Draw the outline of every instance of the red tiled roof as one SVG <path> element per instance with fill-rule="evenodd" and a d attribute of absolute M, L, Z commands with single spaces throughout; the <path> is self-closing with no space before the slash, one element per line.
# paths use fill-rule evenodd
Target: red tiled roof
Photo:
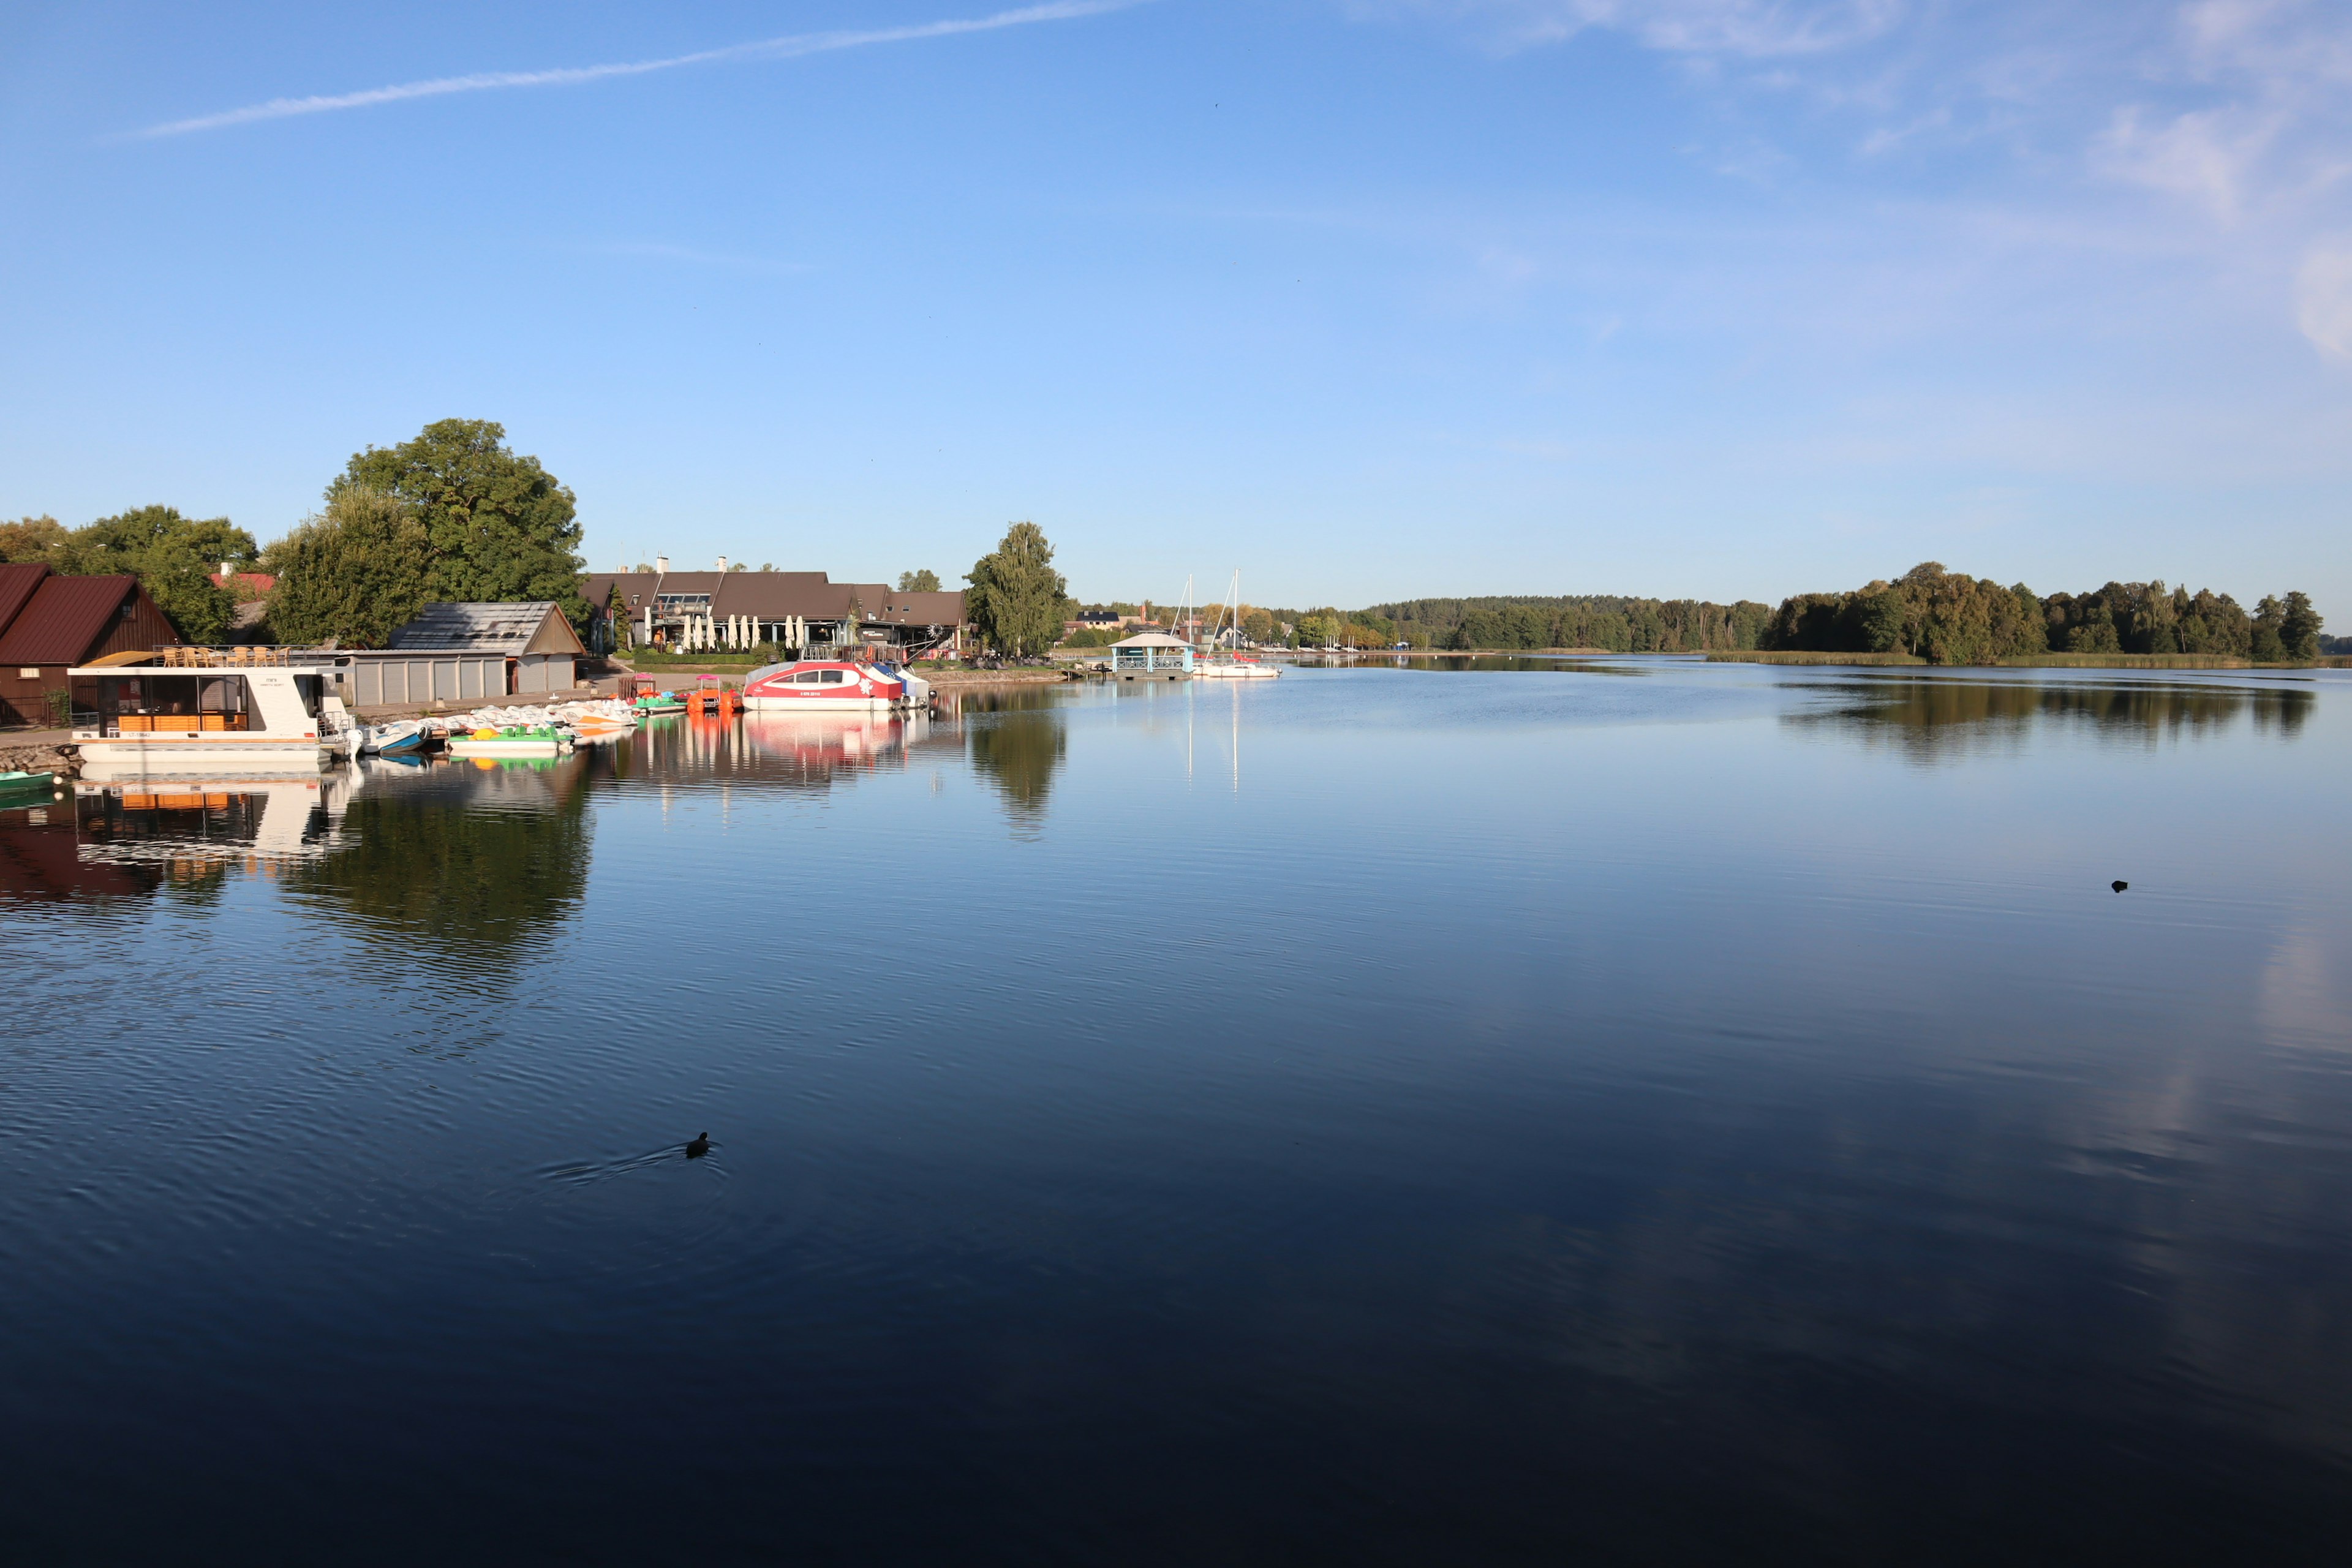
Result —
<path fill-rule="evenodd" d="M 68 576 L 47 575 L 0 637 L 0 666 L 69 665 L 79 660 L 100 640 L 125 598 L 136 589 L 137 580 L 132 575 Z"/>
<path fill-rule="evenodd" d="M 275 574 L 256 572 L 225 574 L 217 573 L 209 574 L 211 582 L 217 587 L 227 587 L 232 581 L 247 584 L 259 594 L 267 595 L 274 591 Z"/>
<path fill-rule="evenodd" d="M 47 564 L 37 563 L 0 563 L 0 635 L 4 635 L 17 613 L 32 596 L 40 583 L 50 572 Z"/>

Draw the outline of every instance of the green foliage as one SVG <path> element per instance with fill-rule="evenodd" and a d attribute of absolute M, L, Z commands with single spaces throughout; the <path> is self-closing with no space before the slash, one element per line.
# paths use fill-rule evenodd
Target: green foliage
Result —
<path fill-rule="evenodd" d="M 68 531 L 52 517 L 45 515 L 37 518 L 26 517 L 14 522 L 0 522 L 0 563 L 41 563 L 54 564 L 58 554 L 68 538 Z"/>
<path fill-rule="evenodd" d="M 68 533 L 49 560 L 55 570 L 70 574 L 134 574 L 184 640 L 202 645 L 224 641 L 236 601 L 233 594 L 210 580 L 225 561 L 236 570 L 250 565 L 257 553 L 254 539 L 226 518 L 188 519 L 171 507 L 152 505 L 99 520 Z"/>
<path fill-rule="evenodd" d="M 584 565 L 576 549 L 582 536 L 573 494 L 548 473 L 535 457 L 517 456 L 504 443 L 504 427 L 492 420 L 446 419 L 426 426 L 417 437 L 391 448 L 372 447 L 354 455 L 329 495 L 345 486 L 375 490 L 404 502 L 425 530 L 428 602 L 557 601 L 576 625 L 584 622 L 587 608 L 577 589 Z"/>
<path fill-rule="evenodd" d="M 1597 647 L 1617 652 L 1690 652 L 1751 649 L 1771 613 L 1766 605 L 1743 601 L 1727 606 L 1703 601 L 1665 601 L 1611 595 L 1497 596 L 1465 599 L 1426 599 L 1378 605 L 1355 615 L 1351 623 L 1368 631 L 1366 646 L 1386 646 L 1398 641 L 1452 649 L 1519 650 L 1560 647 Z"/>
<path fill-rule="evenodd" d="M 1948 664 L 1979 664 L 2043 654 L 2195 656 L 2276 662 L 2318 656 L 2321 620 L 2304 594 L 2264 599 L 2252 617 L 2227 595 L 2168 587 L 2164 582 L 2109 583 L 2093 593 L 2038 597 L 2022 584 L 2005 588 L 1927 562 L 1895 583 L 1874 582 L 1853 593 L 1792 595 L 1774 613 L 1759 646 L 1767 650 L 1906 653 Z"/>
<path fill-rule="evenodd" d="M 926 569 L 900 573 L 898 584 L 898 591 L 904 593 L 941 591 L 940 581 L 936 572 Z"/>
<path fill-rule="evenodd" d="M 1086 648 L 1108 647 L 1120 640 L 1123 634 L 1120 628 L 1096 628 L 1088 627 L 1071 632 L 1064 637 L 1059 646 L 1068 647 Z"/>
<path fill-rule="evenodd" d="M 430 601 L 430 546 L 426 530 L 410 505 L 381 490 L 344 483 L 331 489 L 325 509 L 271 546 L 267 562 L 278 577 L 268 615 L 275 640 L 316 645 L 332 638 L 348 647 L 382 647 L 390 634 Z"/>
<path fill-rule="evenodd" d="M 1058 640 L 1066 616 L 1066 580 L 1050 567 L 1054 551 L 1041 530 L 1032 521 L 1012 523 L 996 551 L 978 561 L 968 575 L 967 613 L 985 643 L 1005 656 L 1021 657 L 1044 652 Z"/>

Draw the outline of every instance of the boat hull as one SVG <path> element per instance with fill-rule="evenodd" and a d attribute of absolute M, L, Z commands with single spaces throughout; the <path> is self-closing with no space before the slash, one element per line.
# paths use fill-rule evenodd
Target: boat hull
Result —
<path fill-rule="evenodd" d="M 746 679 L 741 700 L 745 711 L 810 713 L 888 713 L 909 705 L 907 681 L 848 661 L 808 660 L 755 670 Z"/>
<path fill-rule="evenodd" d="M 345 745 L 341 736 L 326 742 L 314 739 L 238 738 L 211 731 L 180 736 L 85 739 L 78 742 L 85 776 L 102 769 L 110 776 L 244 770 L 268 773 L 318 773 Z"/>
<path fill-rule="evenodd" d="M 460 757 L 506 758 L 553 758 L 560 754 L 562 748 L 561 742 L 551 740 L 481 740 L 467 738 L 451 738 L 445 748 L 450 755 Z"/>

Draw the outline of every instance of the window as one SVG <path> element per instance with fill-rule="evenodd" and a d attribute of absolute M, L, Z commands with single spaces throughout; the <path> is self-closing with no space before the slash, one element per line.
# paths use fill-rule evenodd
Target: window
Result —
<path fill-rule="evenodd" d="M 793 678 L 793 684 L 816 684 L 819 680 L 819 672 L 813 670 L 797 672 Z"/>
<path fill-rule="evenodd" d="M 845 679 L 845 672 L 838 669 L 826 669 L 820 672 L 820 678 L 823 683 L 829 684 L 842 683 Z"/>

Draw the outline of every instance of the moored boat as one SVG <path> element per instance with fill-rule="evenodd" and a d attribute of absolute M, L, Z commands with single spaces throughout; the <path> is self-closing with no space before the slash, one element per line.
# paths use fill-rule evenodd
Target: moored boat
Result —
<path fill-rule="evenodd" d="M 37 773 L 12 771 L 0 773 L 0 808 L 40 803 L 50 798 L 56 787 L 55 775 L 48 772 Z"/>
<path fill-rule="evenodd" d="M 748 711 L 886 712 L 909 705 L 909 683 L 894 672 L 845 660 L 803 660 L 755 668 L 744 679 L 741 703 Z"/>
<path fill-rule="evenodd" d="M 331 758 L 355 750 L 352 721 L 334 693 L 332 669 L 242 649 L 174 648 L 163 653 L 121 653 L 68 671 L 69 679 L 95 686 L 96 717 L 73 731 L 88 777 L 199 773 L 226 769 L 250 773 L 319 773 Z"/>
<path fill-rule="evenodd" d="M 484 758 L 552 758 L 571 747 L 571 739 L 551 726 L 516 726 L 500 729 L 480 728 L 460 734 L 453 734 L 446 742 L 446 750 L 452 756 Z"/>

